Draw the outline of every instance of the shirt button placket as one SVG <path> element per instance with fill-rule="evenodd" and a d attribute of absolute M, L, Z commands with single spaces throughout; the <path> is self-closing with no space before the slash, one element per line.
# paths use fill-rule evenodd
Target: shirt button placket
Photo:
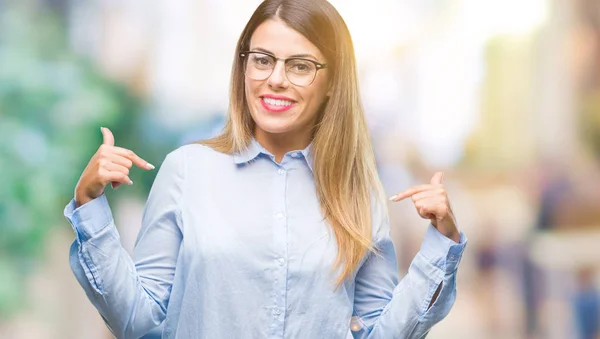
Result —
<path fill-rule="evenodd" d="M 287 276 L 286 260 L 287 254 L 287 221 L 288 219 L 286 205 L 286 184 L 288 171 L 285 168 L 281 167 L 277 169 L 277 175 L 274 177 L 275 187 L 273 200 L 274 204 L 274 216 L 275 220 L 274 235 L 275 248 L 274 275 L 273 286 L 274 290 L 273 307 L 273 323 L 275 330 L 275 337 L 283 337 L 284 333 L 285 301 L 286 296 Z"/>

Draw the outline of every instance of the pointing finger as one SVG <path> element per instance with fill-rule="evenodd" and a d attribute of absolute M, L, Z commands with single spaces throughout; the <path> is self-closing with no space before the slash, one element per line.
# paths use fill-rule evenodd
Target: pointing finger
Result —
<path fill-rule="evenodd" d="M 434 189 L 430 189 L 430 190 L 423 191 L 415 194 L 411 196 L 411 199 L 414 201 L 412 202 L 416 202 L 420 200 L 427 199 L 438 196 L 440 194 L 439 190 Z"/>
<path fill-rule="evenodd" d="M 151 170 L 155 168 L 155 166 L 144 160 L 131 150 L 120 147 L 114 147 L 114 154 L 116 154 L 130 160 L 133 164 L 140 168 L 148 170 Z"/>
<path fill-rule="evenodd" d="M 415 186 L 408 189 L 398 194 L 391 197 L 390 200 L 396 202 L 400 201 L 412 196 L 413 195 L 422 192 L 431 188 L 431 185 L 418 185 L 420 186 Z"/>
<path fill-rule="evenodd" d="M 138 155 L 132 152 L 132 153 L 129 158 L 137 167 L 148 170 L 151 170 L 155 168 L 153 165 L 139 157 Z"/>

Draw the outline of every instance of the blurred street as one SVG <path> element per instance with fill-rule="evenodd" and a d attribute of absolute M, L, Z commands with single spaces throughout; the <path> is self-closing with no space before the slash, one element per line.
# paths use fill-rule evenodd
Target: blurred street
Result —
<path fill-rule="evenodd" d="M 383 184 L 389 197 L 415 184 L 427 183 L 435 171 L 442 171 L 460 229 L 470 238 L 458 274 L 458 299 L 449 316 L 430 331 L 429 339 L 600 339 L 600 0 L 374 0 L 331 0 L 348 24 L 356 50 L 361 90 Z M 70 271 L 67 254 L 74 235 L 62 213 L 89 158 L 102 142 L 99 126 L 111 127 L 118 145 L 131 149 L 158 167 L 168 152 L 179 146 L 215 135 L 223 124 L 227 108 L 229 79 L 237 38 L 260 0 L 112 1 L 0 0 L 0 177 L 4 182 L 0 191 L 0 338 L 22 339 L 45 338 L 102 339 L 113 338 Z M 156 172 L 132 171 L 133 186 L 106 191 L 125 247 L 131 251 L 141 223 L 142 210 Z M 421 220 L 409 200 L 389 205 L 392 230 L 402 276 L 406 272 L 423 239 L 428 221 Z"/>

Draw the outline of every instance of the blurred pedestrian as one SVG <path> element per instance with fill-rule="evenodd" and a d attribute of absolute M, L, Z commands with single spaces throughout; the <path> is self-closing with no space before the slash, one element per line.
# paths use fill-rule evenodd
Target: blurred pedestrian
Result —
<path fill-rule="evenodd" d="M 597 339 L 600 335 L 600 292 L 594 284 L 594 277 L 595 273 L 593 269 L 589 268 L 582 268 L 577 274 L 577 278 L 578 288 L 574 297 L 573 306 L 575 321 L 580 339 Z"/>

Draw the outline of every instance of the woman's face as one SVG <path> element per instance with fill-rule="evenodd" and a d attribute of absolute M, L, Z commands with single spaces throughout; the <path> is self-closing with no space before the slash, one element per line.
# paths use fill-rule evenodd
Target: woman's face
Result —
<path fill-rule="evenodd" d="M 301 87 L 290 82 L 286 74 L 286 67 L 282 61 L 277 61 L 271 75 L 266 80 L 254 80 L 247 76 L 245 78 L 245 92 L 250 113 L 257 126 L 257 133 L 299 135 L 305 136 L 316 122 L 318 110 L 328 94 L 328 69 L 317 70 L 313 83 L 308 86 Z M 318 62 L 323 64 L 327 62 L 317 47 L 301 34 L 290 28 L 282 21 L 278 19 L 269 19 L 261 24 L 251 36 L 250 51 L 261 51 L 281 59 L 298 56 Z M 263 59 L 254 59 L 258 54 L 251 54 L 245 58 L 244 62 L 254 62 L 262 65 L 268 63 Z M 304 72 L 306 68 L 306 64 L 296 65 L 292 71 Z M 293 82 L 299 82 L 294 80 L 293 73 L 291 75 Z"/>

